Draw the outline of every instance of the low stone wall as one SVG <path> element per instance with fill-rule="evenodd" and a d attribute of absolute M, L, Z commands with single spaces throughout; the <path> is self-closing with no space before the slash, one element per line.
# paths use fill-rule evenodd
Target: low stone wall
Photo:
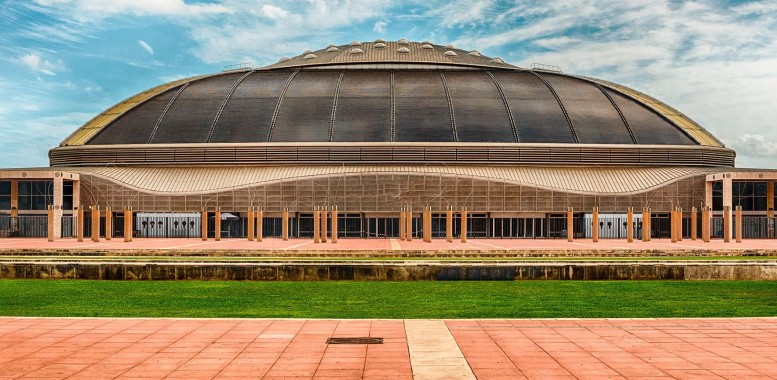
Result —
<path fill-rule="evenodd" d="M 67 262 L 53 263 L 31 262 L 0 262 L 0 279 L 80 279 L 103 280 L 218 280 L 273 281 L 319 281 L 342 280 L 370 281 L 469 280 L 500 280 L 504 281 L 521 280 L 777 280 L 777 263 L 726 263 L 722 262 L 704 263 L 685 262 L 637 263 L 448 263 L 375 263 L 369 262 L 329 263 L 156 263 L 86 262 Z"/>

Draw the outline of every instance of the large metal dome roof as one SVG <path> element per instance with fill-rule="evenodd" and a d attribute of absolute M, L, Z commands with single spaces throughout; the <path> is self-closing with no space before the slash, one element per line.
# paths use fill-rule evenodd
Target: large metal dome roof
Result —
<path fill-rule="evenodd" d="M 62 146 L 89 145 L 303 142 L 353 142 L 408 143 L 417 142 L 690 145 L 722 147 L 721 143 L 697 124 L 672 108 L 642 93 L 610 82 L 544 70 L 530 70 L 506 64 L 500 59 L 453 47 L 400 40 L 396 42 L 359 42 L 310 51 L 263 68 L 234 70 L 167 83 L 127 99 L 94 118 L 62 142 Z"/>

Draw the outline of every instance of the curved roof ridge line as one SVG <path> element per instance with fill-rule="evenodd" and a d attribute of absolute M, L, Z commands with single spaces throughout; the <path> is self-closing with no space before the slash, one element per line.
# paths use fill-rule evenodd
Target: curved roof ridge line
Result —
<path fill-rule="evenodd" d="M 489 70 L 484 70 L 489 77 L 491 78 L 501 97 L 503 101 L 511 126 L 515 143 L 521 143 L 519 131 L 516 125 L 507 99 L 501 86 L 493 75 Z"/>
<path fill-rule="evenodd" d="M 449 114 L 452 132 L 453 138 L 453 142 L 458 142 L 458 137 L 455 119 L 454 109 L 450 92 L 447 81 L 442 71 L 438 71 L 440 78 L 442 82 L 447 100 L 449 110 Z"/>
<path fill-rule="evenodd" d="M 549 82 L 537 72 L 533 70 L 527 70 L 542 81 L 547 87 L 557 101 L 560 107 L 567 122 L 575 143 L 579 143 L 578 137 L 571 119 L 558 94 Z"/>
<path fill-rule="evenodd" d="M 395 72 L 392 68 L 390 71 L 390 142 L 395 142 L 396 138 L 396 110 L 395 87 Z"/>
<path fill-rule="evenodd" d="M 631 127 L 622 111 L 618 106 L 610 95 L 603 87 L 601 84 L 595 82 L 587 81 L 590 83 L 594 84 L 605 96 L 618 113 L 626 128 L 634 144 L 639 144 L 639 143 Z"/>
<path fill-rule="evenodd" d="M 653 97 L 635 89 L 598 78 L 583 76 L 574 76 L 580 78 L 598 83 L 607 88 L 617 92 L 647 107 L 669 122 L 700 145 L 708 146 L 725 147 L 723 143 L 708 131 L 692 119 L 676 109 L 661 101 Z"/>
<path fill-rule="evenodd" d="M 297 74 L 298 74 L 300 70 L 299 68 L 292 72 L 286 82 L 279 96 L 273 113 L 267 138 L 267 142 L 271 142 L 273 132 L 276 122 L 279 111 L 284 97 L 291 83 Z"/>
<path fill-rule="evenodd" d="M 229 100 L 243 80 L 253 73 L 253 70 L 251 70 L 237 80 L 232 87 L 229 92 L 225 97 L 220 106 L 215 116 L 207 136 L 206 142 L 210 142 L 220 117 Z"/>
<path fill-rule="evenodd" d="M 188 82 L 181 86 L 170 100 L 164 109 L 160 114 L 147 140 L 147 144 L 151 144 L 160 125 L 170 108 L 177 98 L 188 86 L 191 82 Z"/>
<path fill-rule="evenodd" d="M 345 70 L 342 70 L 339 77 L 335 87 L 330 120 L 329 130 L 328 137 L 328 141 L 332 142 L 333 138 L 335 122 L 337 106 L 340 89 L 343 78 L 345 74 Z"/>

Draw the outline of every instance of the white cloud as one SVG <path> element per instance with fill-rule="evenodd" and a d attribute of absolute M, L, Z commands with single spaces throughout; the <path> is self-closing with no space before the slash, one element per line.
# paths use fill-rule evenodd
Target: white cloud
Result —
<path fill-rule="evenodd" d="M 381 17 L 391 5 L 391 1 L 383 0 L 344 1 L 340 0 L 311 0 L 304 2 L 269 2 L 257 10 L 253 0 L 230 0 L 228 4 L 235 12 L 228 17 L 221 17 L 213 22 L 205 23 L 184 20 L 183 24 L 189 31 L 191 36 L 198 46 L 194 51 L 195 55 L 207 64 L 219 64 L 241 62 L 252 62 L 260 64 L 274 63 L 282 56 L 295 56 L 307 49 L 314 49 L 329 44 L 352 40 L 360 37 L 350 29 L 344 32 L 341 28 L 353 28 L 353 25 Z M 283 22 L 268 22 L 265 10 L 275 8 L 283 10 Z M 278 12 L 272 11 L 271 14 L 277 16 Z"/>
<path fill-rule="evenodd" d="M 120 14 L 147 15 L 194 16 L 199 15 L 229 13 L 230 9 L 224 5 L 216 4 L 189 4 L 181 0 L 34 0 L 38 5 L 70 10 L 74 16 L 84 18 L 97 16 L 102 17 Z"/>
<path fill-rule="evenodd" d="M 380 20 L 374 24 L 373 31 L 374 31 L 381 34 L 385 33 L 388 23 L 386 21 Z"/>
<path fill-rule="evenodd" d="M 39 73 L 51 76 L 54 76 L 65 69 L 65 64 L 61 61 L 53 61 L 42 58 L 40 54 L 36 53 L 29 53 L 19 58 L 19 61 L 33 71 Z"/>
<path fill-rule="evenodd" d="M 151 55 L 154 55 L 154 49 L 146 42 L 142 40 L 138 40 L 138 44 Z"/>
<path fill-rule="evenodd" d="M 433 5 L 429 14 L 440 18 L 441 25 L 445 27 L 451 27 L 465 25 L 475 25 L 489 20 L 489 10 L 495 4 L 494 0 L 455 0 L 446 2 L 440 6 Z"/>
<path fill-rule="evenodd" d="M 769 162 L 773 165 L 777 164 L 777 137 L 773 134 L 769 137 L 758 134 L 745 134 L 740 136 L 731 143 L 731 147 L 737 150 L 737 161 L 749 166 L 751 162 Z M 777 166 L 770 166 L 773 168 Z"/>
<path fill-rule="evenodd" d="M 281 8 L 270 4 L 265 4 L 261 9 L 262 14 L 267 17 L 273 19 L 278 19 L 286 17 L 288 14 L 288 12 Z"/>

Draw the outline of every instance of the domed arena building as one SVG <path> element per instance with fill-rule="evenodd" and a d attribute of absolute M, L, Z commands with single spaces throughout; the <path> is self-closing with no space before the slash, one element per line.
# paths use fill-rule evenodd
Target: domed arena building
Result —
<path fill-rule="evenodd" d="M 461 234 L 461 214 L 465 209 L 467 237 L 516 238 L 567 237 L 567 214 L 572 213 L 574 237 L 591 237 L 593 210 L 598 208 L 600 237 L 625 237 L 628 229 L 640 237 L 643 215 L 650 215 L 652 237 L 668 236 L 670 212 L 682 207 L 683 234 L 689 236 L 705 208 L 711 208 L 712 237 L 722 234 L 724 208 L 742 205 L 747 237 L 773 237 L 774 182 L 777 178 L 775 171 L 734 169 L 735 152 L 681 112 L 641 92 L 604 80 L 567 74 L 552 66 L 518 67 L 475 51 L 423 42 L 377 40 L 330 46 L 259 68 L 240 65 L 212 74 L 165 83 L 124 100 L 88 121 L 49 153 L 50 168 L 0 169 L 0 230 L 23 236 L 45 236 L 50 219 L 55 237 L 76 235 L 76 225 L 83 224 L 86 234 L 96 226 L 89 211 L 77 222 L 78 208 L 100 210 L 102 234 L 123 235 L 124 209 L 132 208 L 132 234 L 149 237 L 202 237 L 202 215 L 211 219 L 206 233 L 226 237 L 254 236 L 254 214 L 262 210 L 261 233 L 263 237 L 312 237 L 317 210 L 336 210 L 338 237 L 394 238 L 409 230 L 413 236 L 445 237 L 449 223 L 456 237 Z M 629 208 L 636 210 L 631 228 L 626 222 Z M 40 219 L 50 205 L 55 218 Z M 422 216 L 425 210 L 432 215 L 429 223 Z"/>

